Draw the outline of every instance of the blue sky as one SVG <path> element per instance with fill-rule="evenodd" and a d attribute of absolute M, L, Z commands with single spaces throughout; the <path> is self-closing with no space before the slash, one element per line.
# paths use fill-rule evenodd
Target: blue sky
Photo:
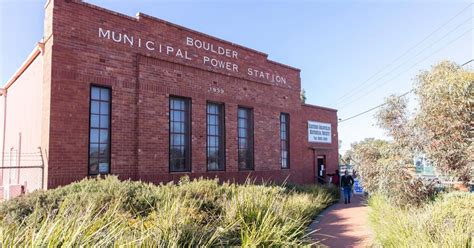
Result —
<path fill-rule="evenodd" d="M 302 69 L 302 86 L 306 91 L 307 103 L 337 108 L 339 118 L 344 119 L 382 103 L 384 98 L 391 94 L 401 94 L 411 89 L 416 74 L 443 59 L 462 63 L 474 58 L 473 45 L 474 9 L 471 0 L 421 1 L 289 1 L 170 1 L 112 1 L 88 0 L 88 2 L 132 16 L 141 12 L 267 53 L 270 59 Z M 0 78 L 3 85 L 21 64 L 37 42 L 42 38 L 44 13 L 43 8 L 45 0 L 0 0 Z M 374 126 L 373 112 L 339 124 L 339 137 L 342 141 L 342 150 L 348 149 L 351 143 L 367 137 L 385 138 L 383 131 Z"/>

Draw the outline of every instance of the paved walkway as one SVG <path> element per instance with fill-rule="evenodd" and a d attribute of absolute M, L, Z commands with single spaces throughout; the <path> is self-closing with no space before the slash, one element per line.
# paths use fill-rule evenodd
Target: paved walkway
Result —
<path fill-rule="evenodd" d="M 368 210 L 364 196 L 353 196 L 350 204 L 344 204 L 342 199 L 338 202 L 321 213 L 321 216 L 311 223 L 310 228 L 312 230 L 318 230 L 311 236 L 316 240 L 320 240 L 323 245 L 330 247 L 370 247 L 371 234 L 367 217 Z"/>

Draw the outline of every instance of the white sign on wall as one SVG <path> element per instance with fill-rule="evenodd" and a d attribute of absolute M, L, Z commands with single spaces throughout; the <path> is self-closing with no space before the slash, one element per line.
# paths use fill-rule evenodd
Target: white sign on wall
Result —
<path fill-rule="evenodd" d="M 323 143 L 332 143 L 331 136 L 331 124 L 329 123 L 325 123 L 313 121 L 308 121 L 308 141 L 310 142 Z"/>

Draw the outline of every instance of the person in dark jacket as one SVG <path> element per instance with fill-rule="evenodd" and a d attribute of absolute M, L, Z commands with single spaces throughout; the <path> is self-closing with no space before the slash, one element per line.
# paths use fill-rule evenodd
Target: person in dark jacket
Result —
<path fill-rule="evenodd" d="M 341 185 L 343 189 L 344 193 L 344 203 L 346 204 L 350 203 L 350 202 L 352 187 L 354 183 L 352 176 L 348 175 L 348 172 L 347 169 L 341 179 Z"/>

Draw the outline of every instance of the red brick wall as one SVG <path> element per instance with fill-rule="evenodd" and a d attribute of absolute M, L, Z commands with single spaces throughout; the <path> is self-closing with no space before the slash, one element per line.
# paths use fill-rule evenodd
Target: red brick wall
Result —
<path fill-rule="evenodd" d="M 313 153 L 307 141 L 307 119 L 336 123 L 337 119 L 335 111 L 301 105 L 299 98 L 300 86 L 299 70 L 267 60 L 267 55 L 144 15 L 135 18 L 126 16 L 77 1 L 52 0 L 47 7 L 47 12 L 52 10 L 52 65 L 51 82 L 48 187 L 54 187 L 87 177 L 89 126 L 89 84 L 112 86 L 111 173 L 120 177 L 157 182 L 177 179 L 186 173 L 168 173 L 168 122 L 169 96 L 174 95 L 192 98 L 192 177 L 201 176 L 243 181 L 250 173 L 237 170 L 237 108 L 240 104 L 254 109 L 255 171 L 250 172 L 251 176 L 271 180 L 281 181 L 288 177 L 290 181 L 298 183 L 314 183 Z M 225 102 L 226 148 L 226 172 L 206 172 L 206 123 L 205 113 L 207 101 Z M 187 50 L 192 61 L 160 53 L 148 51 L 145 47 L 130 46 L 99 37 L 99 27 L 140 37 Z M 290 113 L 290 169 L 284 170 L 280 169 L 279 117 L 281 112 Z M 187 35 L 238 52 L 238 59 L 217 55 L 185 45 Z M 248 66 L 274 74 L 283 75 L 287 83 L 274 83 L 247 75 Z M 202 56 L 208 56 L 229 61 L 239 67 L 239 72 L 207 66 L 202 63 Z M 337 132 L 332 145 L 317 147 L 328 154 L 328 166 L 335 166 L 337 162 Z M 213 88 L 219 89 L 220 93 L 214 93 Z"/>
<path fill-rule="evenodd" d="M 303 125 L 307 128 L 303 130 L 307 133 L 307 129 L 308 121 L 316 121 L 326 123 L 331 123 L 332 134 L 332 144 L 320 143 L 312 143 L 308 142 L 307 135 L 303 145 L 308 148 L 305 157 L 313 156 L 313 152 L 316 159 L 318 155 L 319 156 L 326 156 L 326 173 L 334 173 L 338 167 L 339 160 L 338 147 L 337 117 L 335 110 L 325 108 L 316 106 L 308 105 L 303 105 Z"/>

